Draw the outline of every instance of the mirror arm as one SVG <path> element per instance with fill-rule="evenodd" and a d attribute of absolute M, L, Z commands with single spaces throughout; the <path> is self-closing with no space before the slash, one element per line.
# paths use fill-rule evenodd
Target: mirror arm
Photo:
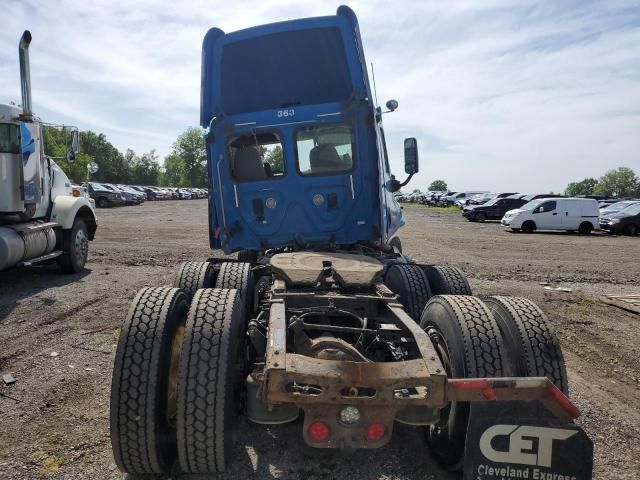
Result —
<path fill-rule="evenodd" d="M 410 174 L 405 181 L 401 183 L 397 180 L 395 178 L 391 180 L 390 186 L 390 190 L 392 193 L 395 192 L 399 191 L 402 187 L 406 186 L 412 178 L 414 174 Z"/>

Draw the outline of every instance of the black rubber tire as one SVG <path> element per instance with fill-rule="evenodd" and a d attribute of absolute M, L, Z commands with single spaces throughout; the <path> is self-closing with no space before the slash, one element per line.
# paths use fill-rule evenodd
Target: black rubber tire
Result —
<path fill-rule="evenodd" d="M 578 232 L 583 235 L 589 235 L 593 229 L 593 225 L 589 222 L 584 222 L 579 225 L 579 227 Z"/>
<path fill-rule="evenodd" d="M 534 222 L 530 220 L 528 220 L 523 223 L 521 227 L 522 232 L 527 233 L 532 233 L 536 230 L 536 226 Z"/>
<path fill-rule="evenodd" d="M 180 380 L 178 390 L 177 430 L 178 434 L 178 456 L 182 471 L 188 473 L 220 473 L 224 471 L 229 459 L 232 442 L 232 435 L 239 402 L 238 394 L 244 380 L 239 372 L 238 363 L 244 352 L 244 321 L 240 296 L 235 289 L 213 289 L 199 289 L 194 296 L 188 316 L 182 353 Z"/>
<path fill-rule="evenodd" d="M 429 282 L 430 289 L 433 295 L 473 295 L 471 288 L 464 272 L 460 269 L 454 266 L 442 265 L 428 265 L 423 267 Z"/>
<path fill-rule="evenodd" d="M 483 223 L 485 222 L 487 218 L 485 213 L 481 212 L 479 212 L 474 215 L 474 219 L 476 222 Z"/>
<path fill-rule="evenodd" d="M 568 394 L 568 383 L 565 362 L 558 338 L 550 328 L 544 314 L 536 304 L 526 298 L 506 296 L 492 296 L 484 299 L 485 303 L 489 308 L 497 322 L 505 341 L 506 351 L 509 360 L 507 364 L 513 366 L 516 371 L 506 372 L 508 376 L 531 377 L 548 377 L 563 393 Z"/>
<path fill-rule="evenodd" d="M 624 234 L 630 236 L 634 236 L 638 234 L 638 230 L 639 230 L 637 226 L 633 224 L 630 224 L 626 226 L 624 230 Z"/>
<path fill-rule="evenodd" d="M 419 325 L 429 334 L 450 378 L 482 378 L 503 376 L 504 372 L 505 351 L 503 339 L 497 324 L 489 309 L 480 299 L 470 296 L 434 296 L 426 305 Z M 433 455 L 440 464 L 451 470 L 459 470 L 463 464 L 465 446 L 470 407 L 468 403 L 457 402 L 442 410 L 440 421 L 434 425 L 424 428 L 425 437 Z"/>
<path fill-rule="evenodd" d="M 423 310 L 427 302 L 431 298 L 432 294 L 426 274 L 420 265 L 414 264 L 394 264 L 387 270 L 384 282 L 387 287 L 393 292 L 399 296 L 400 303 L 404 306 L 406 312 L 417 322 L 419 322 Z"/>
<path fill-rule="evenodd" d="M 85 223 L 81 218 L 76 218 L 71 229 L 63 231 L 62 238 L 62 255 L 57 259 L 63 273 L 78 273 L 83 270 L 88 256 L 88 247 L 89 237 L 87 228 Z"/>
<path fill-rule="evenodd" d="M 119 469 L 135 475 L 162 473 L 170 468 L 177 455 L 175 429 L 169 425 L 167 413 L 168 381 L 172 342 L 178 328 L 185 320 L 189 305 L 187 295 L 177 288 L 165 287 L 144 287 L 135 297 L 123 324 L 116 353 L 111 389 L 110 416 L 111 441 L 114 458 Z"/>
<path fill-rule="evenodd" d="M 214 286 L 218 288 L 237 289 L 241 297 L 247 315 L 251 315 L 255 307 L 256 300 L 255 295 L 255 281 L 250 263 L 230 262 L 225 262 L 221 264 Z"/>
<path fill-rule="evenodd" d="M 399 253 L 402 253 L 402 244 L 401 239 L 397 236 L 395 236 L 391 238 L 389 242 L 389 246 L 397 249 Z"/>
<path fill-rule="evenodd" d="M 245 250 L 240 250 L 237 255 L 237 257 L 238 261 L 248 263 L 253 263 L 257 262 L 259 256 L 259 252 L 256 250 L 243 249 Z"/>
<path fill-rule="evenodd" d="M 98 197 L 98 199 L 96 202 L 97 207 L 102 208 L 106 208 L 110 206 L 110 202 L 104 197 L 100 196 L 102 197 Z"/>
<path fill-rule="evenodd" d="M 174 286 L 184 290 L 191 299 L 198 289 L 211 287 L 214 282 L 214 272 L 213 265 L 208 262 L 183 262 L 175 275 Z"/>

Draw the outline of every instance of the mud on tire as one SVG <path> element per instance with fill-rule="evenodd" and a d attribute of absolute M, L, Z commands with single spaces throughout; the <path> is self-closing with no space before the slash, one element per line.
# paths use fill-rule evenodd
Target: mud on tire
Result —
<path fill-rule="evenodd" d="M 399 296 L 400 301 L 405 308 L 406 312 L 417 322 L 419 322 L 424 308 L 432 294 L 426 274 L 420 266 L 416 264 L 395 264 L 390 267 L 386 274 L 384 282 L 388 288 Z"/>
<path fill-rule="evenodd" d="M 174 286 L 183 289 L 191 299 L 198 289 L 211 287 L 214 279 L 214 274 L 213 265 L 208 262 L 183 262 L 177 271 L 174 282 Z"/>
<path fill-rule="evenodd" d="M 554 332 L 550 329 L 545 315 L 536 304 L 526 298 L 505 296 L 494 296 L 483 299 L 497 322 L 505 341 L 506 353 L 509 360 L 507 363 L 513 367 L 515 371 L 505 372 L 510 376 L 535 377 L 548 377 L 563 393 L 568 394 L 568 383 L 565 363 L 558 339 Z"/>
<path fill-rule="evenodd" d="M 175 430 L 170 425 L 167 417 L 168 387 L 172 342 L 180 325 L 184 322 L 188 308 L 187 294 L 177 288 L 163 287 L 148 287 L 138 291 L 122 327 L 115 358 L 111 390 L 110 415 L 111 443 L 116 464 L 122 471 L 139 475 L 165 472 L 170 467 L 176 456 L 176 445 Z"/>
<path fill-rule="evenodd" d="M 465 274 L 462 270 L 454 266 L 442 265 L 428 265 L 423 267 L 428 279 L 430 288 L 433 295 L 472 295 L 472 291 Z"/>
<path fill-rule="evenodd" d="M 239 295 L 235 289 L 198 289 L 192 302 L 188 316 L 182 354 L 178 401 L 177 427 L 178 433 L 178 455 L 182 471 L 190 473 L 223 473 L 229 457 L 232 440 L 231 435 L 238 406 L 238 392 L 243 380 L 238 372 L 238 363 L 243 351 L 244 321 Z"/>
<path fill-rule="evenodd" d="M 420 325 L 430 337 L 450 378 L 500 377 L 504 375 L 505 352 L 503 339 L 497 324 L 488 308 L 480 299 L 470 296 L 455 295 L 434 296 L 427 304 L 422 314 Z M 439 463 L 451 470 L 458 470 L 462 468 L 470 407 L 468 403 L 457 402 L 441 410 L 440 420 L 435 424 L 424 428 L 425 437 L 432 453 Z"/>

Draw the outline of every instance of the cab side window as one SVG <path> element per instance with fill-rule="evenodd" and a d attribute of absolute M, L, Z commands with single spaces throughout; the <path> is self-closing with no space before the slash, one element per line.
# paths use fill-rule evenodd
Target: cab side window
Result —
<path fill-rule="evenodd" d="M 536 213 L 542 213 L 554 211 L 556 208 L 556 201 L 550 201 L 542 204 L 537 208 Z"/>

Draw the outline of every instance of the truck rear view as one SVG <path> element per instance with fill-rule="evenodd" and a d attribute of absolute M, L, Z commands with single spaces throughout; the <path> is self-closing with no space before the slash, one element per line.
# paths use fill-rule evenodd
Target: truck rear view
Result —
<path fill-rule="evenodd" d="M 373 102 L 356 15 L 348 7 L 340 7 L 335 15 L 266 25 L 227 34 L 216 28 L 207 32 L 203 46 L 201 125 L 206 128 L 209 175 L 209 224 L 211 247 L 239 253 L 238 260 L 215 258 L 181 264 L 172 287 L 145 288 L 139 292 L 123 325 L 114 368 L 111 403 L 112 446 L 117 465 L 124 471 L 137 474 L 161 474 L 175 466 L 187 473 L 220 473 L 233 461 L 233 441 L 239 415 L 259 424 L 276 425 L 300 420 L 301 436 L 310 447 L 344 450 L 381 448 L 392 440 L 396 422 L 420 427 L 433 457 L 450 470 L 464 470 L 466 478 L 541 478 L 541 474 L 580 479 L 591 478 L 591 440 L 572 422 L 580 413 L 567 396 L 567 376 L 561 349 L 541 310 L 527 299 L 512 297 L 475 298 L 463 272 L 454 266 L 417 264 L 404 254 L 396 232 L 405 223 L 393 195 L 402 185 L 390 172 L 382 123 L 382 109 Z M 404 142 L 405 170 L 409 177 L 418 171 L 417 140 L 411 137 Z M 397 102 L 389 101 L 388 110 L 395 110 Z"/>

